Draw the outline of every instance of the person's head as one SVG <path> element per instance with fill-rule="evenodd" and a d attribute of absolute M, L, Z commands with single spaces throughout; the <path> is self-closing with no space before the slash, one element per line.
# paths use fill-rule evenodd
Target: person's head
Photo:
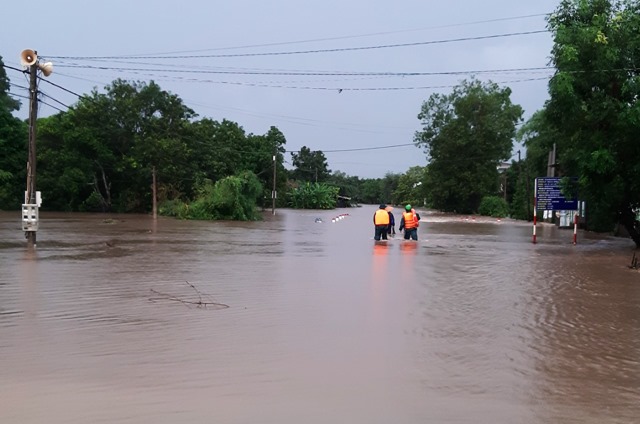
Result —
<path fill-rule="evenodd" d="M 380 204 L 379 207 L 379 209 L 385 209 L 386 207 L 386 205 L 384 204 Z"/>
<path fill-rule="evenodd" d="M 409 204 L 408 203 L 405 207 L 406 212 L 407 211 L 411 211 L 412 210 L 412 206 Z"/>

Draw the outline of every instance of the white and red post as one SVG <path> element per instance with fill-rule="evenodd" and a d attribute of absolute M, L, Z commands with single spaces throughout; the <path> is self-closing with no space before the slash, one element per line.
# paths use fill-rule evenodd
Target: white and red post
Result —
<path fill-rule="evenodd" d="M 573 240 L 573 244 L 576 245 L 577 243 L 577 234 L 578 220 L 579 214 L 576 212 L 574 215 L 574 223 Z"/>

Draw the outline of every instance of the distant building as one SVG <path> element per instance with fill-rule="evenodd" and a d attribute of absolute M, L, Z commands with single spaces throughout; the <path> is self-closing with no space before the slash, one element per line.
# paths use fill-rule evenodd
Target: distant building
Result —
<path fill-rule="evenodd" d="M 511 163 L 507 162 L 501 162 L 497 167 L 498 172 L 501 174 L 502 174 L 508 170 L 511 166 Z"/>

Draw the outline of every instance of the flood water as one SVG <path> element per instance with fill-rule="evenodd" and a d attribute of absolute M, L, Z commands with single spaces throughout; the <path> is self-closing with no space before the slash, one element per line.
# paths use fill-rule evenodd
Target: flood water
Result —
<path fill-rule="evenodd" d="M 264 221 L 248 223 L 184 221 L 162 218 L 155 222 L 147 216 L 59 214 L 42 213 L 37 249 L 29 252 L 21 229 L 19 212 L 0 212 L 0 423 L 259 423 L 264 424 L 313 423 L 632 423 L 640 421 L 640 272 L 629 268 L 634 247 L 629 240 L 578 233 L 578 245 L 572 246 L 572 232 L 546 224 L 538 228 L 538 244 L 532 245 L 529 223 L 423 214 L 417 243 L 396 238 L 385 243 L 374 243 L 372 217 L 376 206 L 331 211 L 267 211 Z M 339 213 L 350 214 L 332 223 Z"/>

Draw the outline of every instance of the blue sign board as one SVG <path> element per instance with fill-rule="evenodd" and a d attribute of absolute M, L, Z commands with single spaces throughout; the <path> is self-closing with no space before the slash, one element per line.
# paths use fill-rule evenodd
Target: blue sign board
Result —
<path fill-rule="evenodd" d="M 541 177 L 536 179 L 536 209 L 541 210 L 578 210 L 577 190 L 575 189 L 577 182 L 577 178 L 571 178 L 569 182 L 573 196 L 569 197 L 562 193 L 562 189 L 561 182 L 564 178 L 556 177 Z"/>

